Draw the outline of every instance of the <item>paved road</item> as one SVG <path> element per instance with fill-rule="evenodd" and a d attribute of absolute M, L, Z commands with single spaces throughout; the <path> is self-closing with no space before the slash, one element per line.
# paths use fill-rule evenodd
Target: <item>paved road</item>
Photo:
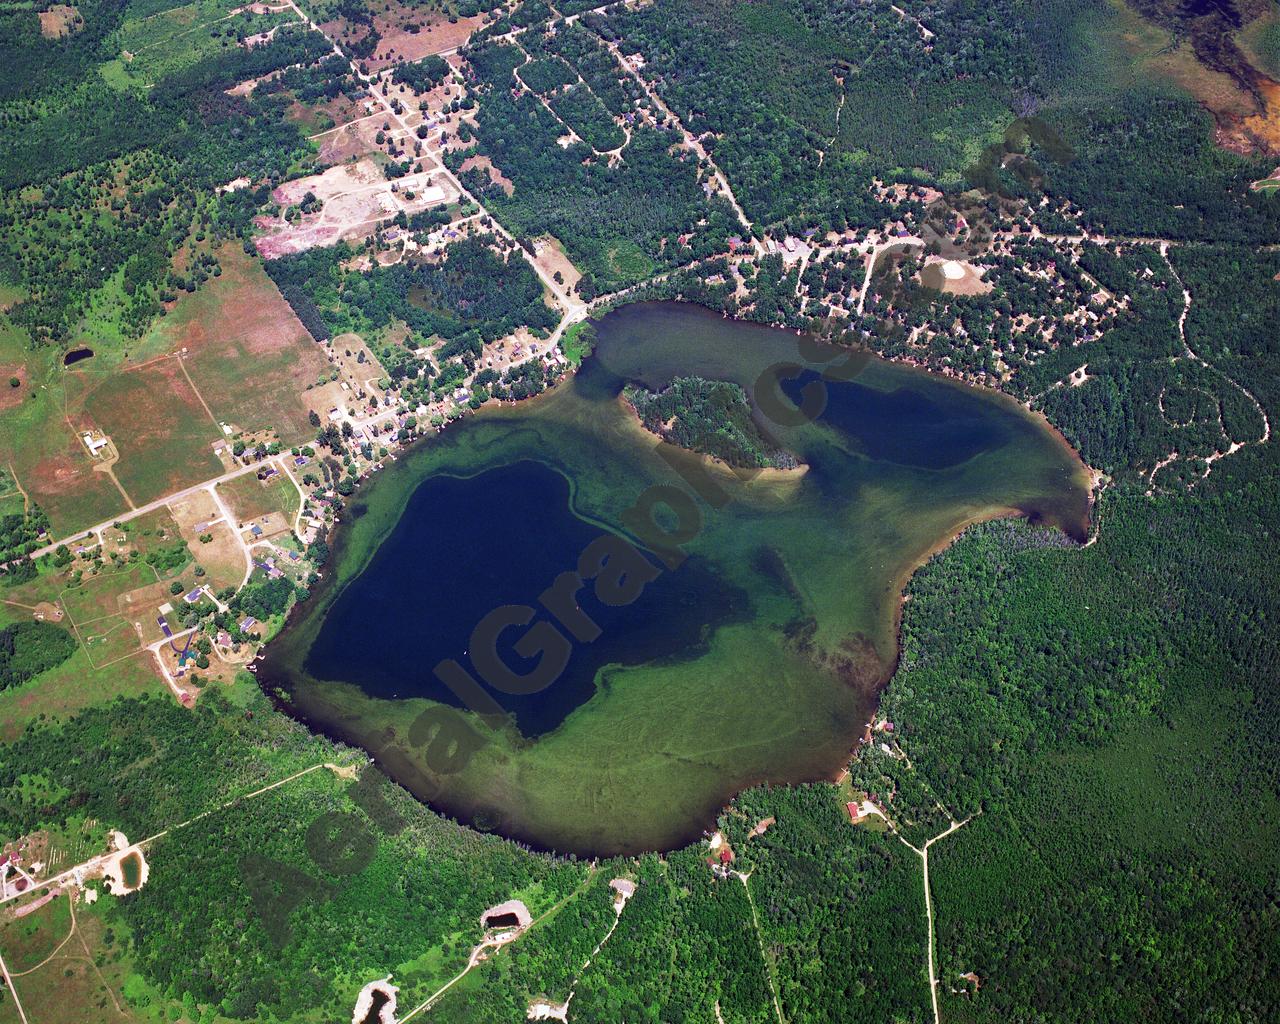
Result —
<path fill-rule="evenodd" d="M 56 550 L 58 546 L 97 536 L 101 531 L 118 523 L 125 523 L 203 490 L 237 478 L 274 462 L 279 456 L 269 456 L 264 459 L 182 489 L 99 523 L 87 529 L 75 532 L 64 539 L 56 540 L 32 552 L 30 556 L 33 560 Z"/>

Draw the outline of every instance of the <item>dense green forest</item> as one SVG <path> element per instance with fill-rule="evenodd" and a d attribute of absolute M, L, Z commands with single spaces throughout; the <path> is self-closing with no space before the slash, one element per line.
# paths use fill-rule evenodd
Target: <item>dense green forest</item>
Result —
<path fill-rule="evenodd" d="M 374 338 L 393 323 L 403 323 L 411 329 L 404 348 L 413 349 L 443 340 L 437 359 L 466 354 L 473 363 L 482 345 L 507 336 L 523 325 L 540 332 L 553 329 L 558 319 L 544 301 L 542 285 L 533 269 L 511 246 L 490 235 L 478 233 L 447 246 L 443 260 L 405 262 L 388 268 L 376 265 L 365 271 L 347 269 L 353 250 L 345 243 L 280 258 L 267 264 L 267 270 L 316 338 L 352 331 Z M 410 365 L 402 359 L 390 358 L 394 378 L 399 379 L 429 364 Z"/>
<path fill-rule="evenodd" d="M 21 684 L 67 660 L 77 649 L 76 639 L 66 630 L 46 622 L 35 621 L 15 623 L 0 629 L 0 689 Z"/>

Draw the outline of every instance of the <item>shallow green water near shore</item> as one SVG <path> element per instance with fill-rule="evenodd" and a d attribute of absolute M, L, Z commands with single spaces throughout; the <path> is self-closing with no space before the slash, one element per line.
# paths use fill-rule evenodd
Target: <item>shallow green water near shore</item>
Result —
<path fill-rule="evenodd" d="M 338 537 L 327 581 L 267 651 L 260 678 L 288 693 L 294 712 L 319 729 L 368 749 L 393 777 L 434 806 L 464 821 L 547 848 L 597 854 L 671 847 L 698 835 L 729 796 L 750 784 L 818 779 L 840 769 L 895 661 L 897 613 L 902 585 L 914 566 L 970 520 L 1018 512 L 1083 537 L 1087 516 L 1087 475 L 1065 444 L 1015 402 L 874 358 L 831 373 L 812 423 L 788 415 L 822 370 L 846 367 L 847 354 L 807 346 L 793 333 L 729 321 L 692 306 L 652 304 L 623 308 L 600 321 L 598 350 L 571 382 L 531 402 L 483 411 L 415 449 L 364 487 Z M 628 380 L 658 389 L 678 374 L 736 381 L 752 396 L 766 366 L 795 362 L 797 374 L 756 414 L 767 433 L 807 464 L 806 472 L 769 472 L 745 479 L 655 442 L 616 397 Z M 601 601 L 587 582 L 575 608 L 600 628 L 588 642 L 537 599 L 561 572 L 574 569 L 583 550 L 602 534 L 639 540 L 627 511 L 654 486 L 677 488 L 697 521 L 678 546 L 688 560 L 671 569 L 649 549 L 645 583 L 634 602 Z M 527 605 L 534 621 L 503 632 L 497 649 L 508 668 L 524 673 L 537 663 L 537 643 L 520 652 L 516 643 L 541 623 L 567 641 L 569 660 L 552 682 L 537 693 L 514 696 L 483 684 L 469 630 L 488 612 L 503 605 Z M 428 751 L 426 721 L 465 721 L 479 741 L 447 774 Z M 431 670 L 452 658 L 507 715 L 482 720 Z"/>

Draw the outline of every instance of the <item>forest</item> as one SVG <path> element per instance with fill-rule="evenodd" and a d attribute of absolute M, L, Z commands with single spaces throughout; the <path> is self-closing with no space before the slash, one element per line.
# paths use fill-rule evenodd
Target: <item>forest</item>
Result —
<path fill-rule="evenodd" d="M 471 235 L 450 245 L 442 262 L 415 261 L 384 268 L 376 265 L 365 272 L 343 269 L 353 250 L 346 243 L 284 257 L 266 264 L 268 272 L 315 336 L 355 331 L 374 336 L 397 319 L 408 325 L 417 341 L 411 348 L 439 338 L 470 350 L 472 338 L 485 343 L 507 336 L 520 326 L 549 331 L 558 320 L 544 302 L 541 283 L 526 261 L 506 247 L 500 253 L 495 235 Z"/>
<path fill-rule="evenodd" d="M 769 443 L 752 417 L 751 408 L 742 387 L 727 381 L 711 381 L 697 377 L 675 378 L 664 390 L 656 392 L 632 385 L 625 388 L 623 394 L 647 430 L 672 444 L 709 456 L 735 468 L 796 468 L 795 456 Z"/>
<path fill-rule="evenodd" d="M 23 683 L 67 660 L 78 647 L 77 641 L 67 630 L 43 621 L 16 623 L 0 628 L 0 690 Z"/>
<path fill-rule="evenodd" d="M 622 161 L 614 165 L 596 159 L 585 144 L 557 145 L 564 128 L 532 94 L 511 95 L 512 75 L 524 56 L 513 46 L 483 40 L 468 47 L 467 60 L 478 76 L 477 147 L 515 183 L 511 197 L 478 170 L 462 173 L 462 179 L 517 237 L 530 238 L 549 233 L 563 242 L 574 263 L 585 270 L 580 290 L 584 298 L 633 283 L 657 271 L 723 251 L 737 221 L 723 200 L 706 200 L 692 162 L 672 155 L 667 131 L 634 127 Z M 601 107 L 591 116 L 602 131 L 616 130 Z M 592 136 L 602 147 L 621 143 L 621 135 Z M 565 119 L 586 129 L 575 108 L 567 110 Z M 459 168 L 470 150 L 449 155 Z M 564 94 L 557 102 L 570 102 Z"/>

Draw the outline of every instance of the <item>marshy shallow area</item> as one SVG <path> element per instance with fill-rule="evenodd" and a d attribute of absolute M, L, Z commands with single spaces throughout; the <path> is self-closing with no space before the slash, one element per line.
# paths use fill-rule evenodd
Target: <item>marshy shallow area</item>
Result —
<path fill-rule="evenodd" d="M 372 479 L 351 507 L 326 582 L 267 651 L 259 678 L 287 693 L 293 711 L 317 728 L 370 750 L 392 776 L 432 805 L 471 824 L 556 850 L 601 854 L 670 848 L 698 835 L 730 795 L 751 784 L 824 778 L 842 766 L 895 662 L 900 591 L 913 568 L 970 521 L 1019 513 L 1084 538 L 1088 513 L 1088 472 L 1060 438 L 1013 401 L 907 367 L 814 345 L 790 332 L 735 322 L 688 305 L 646 304 L 619 309 L 600 322 L 598 349 L 570 383 L 529 403 L 485 410 L 432 439 Z M 736 382 L 746 390 L 763 430 L 808 467 L 804 473 L 771 470 L 744 478 L 644 433 L 618 395 L 628 382 L 659 390 L 680 374 Z M 622 602 L 588 582 L 565 602 L 548 594 L 561 573 L 584 572 L 583 551 L 612 550 L 644 529 L 634 510 L 655 494 L 671 498 L 686 516 L 657 512 L 662 529 L 684 528 L 677 547 L 655 554 L 655 532 L 646 536 L 647 568 L 632 565 L 632 600 Z M 495 649 L 511 676 L 496 688 L 476 663 L 472 629 L 504 605 L 528 610 L 506 620 Z M 512 680 L 565 652 L 566 664 L 550 685 L 523 695 Z M 461 722 L 473 739 L 427 756 L 441 722 Z M 482 720 L 458 698 L 468 676 L 496 713 Z M 782 361 L 795 364 L 795 377 L 756 395 L 763 370 Z M 449 659 L 465 672 L 448 685 L 432 669 Z"/>

